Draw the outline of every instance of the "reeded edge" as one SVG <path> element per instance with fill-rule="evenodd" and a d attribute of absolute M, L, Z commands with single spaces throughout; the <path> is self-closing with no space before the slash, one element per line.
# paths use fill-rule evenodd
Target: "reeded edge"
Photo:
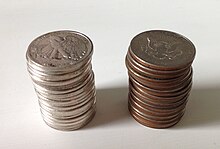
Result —
<path fill-rule="evenodd" d="M 137 88 L 137 87 L 142 89 L 143 91 L 148 93 L 152 95 L 158 96 L 162 96 L 163 94 L 163 97 L 168 96 L 171 94 L 172 94 L 172 96 L 181 94 L 183 92 L 185 92 L 183 91 L 189 87 L 187 86 L 192 86 L 192 78 L 190 78 L 184 82 L 178 87 L 174 88 L 176 89 L 168 90 L 156 90 L 151 88 L 147 86 L 142 85 L 142 84 L 135 80 L 135 79 L 129 81 L 131 82 L 133 86 Z"/>
<path fill-rule="evenodd" d="M 173 121 L 173 119 L 177 118 L 184 110 L 185 112 L 185 107 L 181 110 L 177 112 L 172 115 L 166 116 L 161 116 L 150 114 L 148 113 L 147 115 L 146 111 L 138 109 L 139 108 L 134 105 L 130 103 L 129 106 L 131 109 L 132 110 L 137 113 L 138 113 L 150 121 L 153 121 L 159 123 L 166 123 L 172 121 Z"/>
<path fill-rule="evenodd" d="M 142 65 L 143 64 L 139 63 L 131 56 L 129 50 L 128 52 L 125 59 L 125 63 L 127 63 L 136 69 L 140 72 L 143 72 L 141 73 L 145 72 L 146 75 L 149 75 L 158 76 L 159 79 L 159 77 L 168 78 L 172 76 L 176 76 L 177 77 L 185 71 L 190 67 L 191 67 L 191 65 L 183 69 L 179 69 L 174 71 L 163 71 L 152 69 Z"/>
<path fill-rule="evenodd" d="M 169 101 L 171 102 L 163 102 L 153 101 L 150 99 L 146 99 L 137 93 L 135 93 L 132 91 L 130 92 L 129 93 L 129 97 L 131 96 L 133 99 L 142 104 L 150 107 L 155 108 L 161 107 L 164 108 L 164 107 L 167 108 L 171 108 L 176 107 L 183 103 L 186 98 L 188 98 L 189 94 L 188 94 L 179 100 L 175 102 Z"/>
<path fill-rule="evenodd" d="M 169 128 L 177 124 L 181 119 L 184 114 L 183 112 L 183 114 L 180 118 L 179 116 L 179 119 L 175 119 L 177 120 L 172 122 L 173 123 L 164 124 L 160 125 L 162 124 L 158 124 L 152 123 L 149 121 L 144 120 L 142 117 L 137 117 L 139 116 L 135 115 L 134 111 L 133 111 L 129 108 L 128 108 L 131 115 L 138 123 L 144 126 L 156 129 L 162 129 Z"/>
<path fill-rule="evenodd" d="M 59 127 L 58 125 L 58 127 L 54 125 L 52 125 L 48 123 L 46 123 L 48 122 L 44 120 L 44 119 L 43 117 L 43 121 L 51 128 L 61 131 L 76 131 L 85 126 L 89 124 L 95 116 L 96 112 L 96 106 L 94 105 L 92 114 L 90 114 L 92 115 L 88 117 L 88 119 L 84 120 L 86 121 L 81 124 L 82 125 L 77 125 L 70 127 Z"/>
<path fill-rule="evenodd" d="M 189 71 L 189 73 L 185 75 L 186 76 L 180 79 L 181 80 L 176 81 L 171 84 L 166 84 L 165 82 L 165 85 L 164 85 L 157 83 L 147 83 L 141 82 L 136 79 L 133 77 L 129 75 L 129 80 L 132 80 L 133 82 L 137 82 L 141 85 L 146 87 L 153 91 L 158 91 L 158 90 L 162 92 L 168 90 L 170 91 L 171 90 L 175 91 L 176 90 L 181 87 L 184 83 L 188 81 L 188 80 L 193 78 L 192 73 L 192 68 L 190 73 Z"/>

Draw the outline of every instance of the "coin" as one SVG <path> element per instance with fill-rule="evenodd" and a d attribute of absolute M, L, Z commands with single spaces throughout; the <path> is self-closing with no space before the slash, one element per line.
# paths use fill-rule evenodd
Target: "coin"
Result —
<path fill-rule="evenodd" d="M 133 38 L 130 44 L 130 52 L 133 53 L 139 62 L 151 68 L 162 70 L 174 70 L 185 67 L 192 63 L 194 59 L 195 55 L 195 47 L 190 40 L 183 36 L 179 34 L 173 32 L 161 30 L 153 30 L 149 31 L 143 32 Z"/>
<path fill-rule="evenodd" d="M 83 61 L 88 58 L 92 56 L 93 50 L 93 46 L 91 40 L 85 35 L 81 33 L 73 31 L 54 31 L 56 32 L 51 32 L 40 36 L 33 41 L 31 43 L 28 48 L 26 56 L 28 61 L 29 63 L 29 61 L 34 64 L 34 66 L 52 71 L 56 71 L 61 72 L 62 70 L 66 71 L 71 70 L 78 68 L 87 61 Z"/>
<path fill-rule="evenodd" d="M 73 31 L 63 30 L 65 31 L 57 31 L 48 33 L 40 36 L 33 40 L 28 47 L 26 55 L 28 71 L 33 83 L 38 98 L 41 114 L 43 119 L 47 125 L 55 129 L 67 131 L 81 128 L 93 118 L 95 114 L 96 95 L 94 77 L 91 61 L 93 52 L 93 45 L 91 40 L 85 35 L 81 33 Z"/>
<path fill-rule="evenodd" d="M 128 106 L 130 113 L 136 121 L 146 126 L 154 128 L 165 128 L 170 127 L 179 122 L 185 111 L 192 86 L 193 70 L 191 65 L 195 57 L 195 47 L 189 39 L 179 34 L 173 32 L 161 30 L 153 30 L 151 31 L 147 31 L 139 34 L 133 38 L 129 46 L 127 54 L 125 58 L 125 63 L 128 71 L 129 81 L 129 85 Z"/>
<path fill-rule="evenodd" d="M 126 58 L 126 65 L 130 65 L 128 66 L 131 67 L 132 70 L 134 70 L 138 73 L 144 76 L 147 76 L 151 78 L 155 78 L 155 77 L 159 79 L 167 79 L 176 78 L 182 76 L 186 71 L 185 69 L 181 70 L 181 73 L 180 71 L 176 72 L 174 71 L 170 71 L 166 73 L 163 74 L 163 71 L 158 71 L 158 70 L 154 72 L 154 70 L 143 66 L 137 62 L 131 60 L 131 57 L 129 57 L 129 51 L 128 54 Z"/>

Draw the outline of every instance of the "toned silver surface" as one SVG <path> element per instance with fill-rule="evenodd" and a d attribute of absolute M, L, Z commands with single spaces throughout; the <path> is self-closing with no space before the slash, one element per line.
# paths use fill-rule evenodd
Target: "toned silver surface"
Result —
<path fill-rule="evenodd" d="M 88 37 L 81 33 L 73 31 L 55 31 L 43 35 L 35 39 L 29 46 L 26 54 L 28 71 L 33 83 L 38 99 L 41 113 L 43 119 L 47 125 L 55 129 L 68 131 L 78 129 L 87 124 L 95 115 L 96 96 L 94 76 L 91 63 L 93 48 L 92 42 Z"/>
<path fill-rule="evenodd" d="M 73 31 L 54 31 L 56 32 L 51 32 L 43 35 L 37 38 L 33 41 L 31 43 L 28 48 L 27 55 L 27 59 L 31 61 L 37 65 L 41 67 L 56 68 L 71 67 L 83 61 L 83 59 L 87 58 L 87 57 L 91 56 L 93 48 L 91 40 L 88 37 L 81 33 Z"/>
<path fill-rule="evenodd" d="M 194 60 L 195 54 L 195 47 L 190 40 L 183 36 L 179 34 L 173 32 L 161 30 L 153 30 L 149 31 L 143 32 L 135 36 L 132 40 L 130 44 L 130 48 L 131 52 L 139 58 L 139 60 L 150 67 L 157 68 L 172 69 L 179 68 L 185 66 L 189 64 Z"/>

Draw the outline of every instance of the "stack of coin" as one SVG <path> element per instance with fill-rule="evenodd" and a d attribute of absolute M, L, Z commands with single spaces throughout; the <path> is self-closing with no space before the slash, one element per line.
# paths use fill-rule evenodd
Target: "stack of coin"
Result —
<path fill-rule="evenodd" d="M 73 130 L 81 128 L 89 122 L 95 116 L 95 106 L 96 100 L 95 93 L 94 74 L 92 70 L 91 60 L 93 52 L 93 46 L 91 40 L 86 36 L 81 33 L 73 31 L 55 31 L 43 35 L 32 41 L 28 48 L 26 55 L 28 71 L 33 82 L 35 90 L 37 94 L 40 107 L 41 114 L 46 124 L 55 129 L 62 130 Z"/>
<path fill-rule="evenodd" d="M 169 31 L 157 30 L 152 30 L 141 33 L 134 37 L 131 42 L 126 57 L 126 65 L 128 70 L 129 80 L 129 110 L 134 119 L 143 125 L 154 128 L 165 128 L 170 127 L 179 122 L 184 113 L 187 101 L 192 85 L 192 69 L 191 65 L 195 56 L 195 47 L 189 40 L 181 35 Z"/>

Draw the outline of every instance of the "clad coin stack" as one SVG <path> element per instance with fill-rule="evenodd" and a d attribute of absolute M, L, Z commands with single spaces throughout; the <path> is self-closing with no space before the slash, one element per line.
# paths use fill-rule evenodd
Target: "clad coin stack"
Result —
<path fill-rule="evenodd" d="M 28 48 L 26 55 L 28 71 L 33 82 L 35 90 L 37 94 L 40 107 L 41 114 L 46 124 L 55 129 L 62 130 L 73 130 L 81 128 L 91 120 L 95 114 L 95 105 L 96 101 L 95 92 L 94 74 L 92 70 L 91 60 L 93 52 L 93 46 L 91 40 L 86 36 L 81 33 L 73 31 L 55 31 L 43 35 L 32 41 Z"/>
<path fill-rule="evenodd" d="M 172 126 L 179 122 L 184 113 L 188 98 L 192 85 L 192 69 L 191 65 L 195 56 L 195 47 L 189 40 L 181 35 L 169 31 L 157 30 L 152 30 L 141 33 L 134 37 L 131 42 L 126 57 L 126 65 L 128 70 L 129 80 L 129 110 L 134 119 L 143 125 L 154 128 L 167 128 Z"/>

